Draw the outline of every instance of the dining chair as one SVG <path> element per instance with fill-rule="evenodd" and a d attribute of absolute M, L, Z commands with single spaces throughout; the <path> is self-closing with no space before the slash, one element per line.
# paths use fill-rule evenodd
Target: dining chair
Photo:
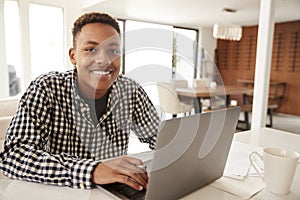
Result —
<path fill-rule="evenodd" d="M 162 119 L 165 119 L 167 113 L 172 115 L 172 117 L 178 117 L 180 113 L 181 114 L 183 115 L 190 114 L 192 110 L 192 105 L 187 105 L 183 103 L 181 103 L 176 93 L 171 84 L 162 83 L 156 82 L 152 82 L 154 83 L 148 83 L 142 86 L 145 91 L 156 108 L 159 114 L 161 115 Z"/>
<path fill-rule="evenodd" d="M 172 80 L 171 82 L 174 89 L 175 90 L 177 88 L 186 88 L 190 87 L 188 85 L 188 81 L 186 80 Z M 193 98 L 183 96 L 179 96 L 179 99 L 182 105 L 185 106 L 189 106 L 193 108 L 194 106 L 194 102 Z"/>
<path fill-rule="evenodd" d="M 223 98 L 216 96 L 214 97 L 210 97 L 205 99 L 201 99 L 201 104 L 203 108 L 201 109 L 208 111 L 217 109 L 224 108 L 225 104 L 225 100 Z M 196 88 L 208 88 L 210 87 L 210 83 L 209 83 L 208 79 L 204 78 L 199 78 L 201 79 L 194 79 L 193 82 L 193 87 Z M 214 82 L 215 84 L 217 83 L 215 82 Z M 215 86 L 216 88 L 216 85 Z"/>
<path fill-rule="evenodd" d="M 267 112 L 267 116 L 269 116 L 269 122 L 265 125 L 268 127 L 272 127 L 273 125 L 273 117 L 274 111 L 280 107 L 284 98 L 286 90 L 286 84 L 285 82 L 281 82 L 271 81 L 270 84 L 268 101 Z M 244 117 L 238 121 L 240 125 L 241 124 L 244 124 L 244 127 L 239 127 L 240 130 L 249 130 L 251 126 L 250 122 L 249 115 L 252 111 L 253 92 L 251 92 L 251 93 L 243 95 L 243 104 L 239 106 L 241 107 L 241 112 L 244 113 Z M 252 84 L 252 88 L 254 83 L 254 82 L 247 80 L 241 80 L 238 82 L 243 82 L 247 84 Z"/>
<path fill-rule="evenodd" d="M 175 88 L 187 88 L 188 86 L 188 81 L 186 80 L 172 80 L 171 82 Z"/>
<path fill-rule="evenodd" d="M 208 84 L 206 79 L 204 78 L 200 78 L 202 79 L 194 79 L 193 82 L 193 86 L 194 88 L 201 87 L 208 87 Z"/>

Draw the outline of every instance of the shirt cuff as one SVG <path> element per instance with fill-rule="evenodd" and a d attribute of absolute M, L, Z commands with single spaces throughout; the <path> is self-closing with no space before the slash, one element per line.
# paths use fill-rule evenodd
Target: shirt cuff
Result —
<path fill-rule="evenodd" d="M 88 160 L 84 160 L 86 159 L 82 160 L 79 160 L 75 161 L 72 167 L 71 172 L 71 186 L 72 188 L 91 189 L 93 185 L 92 180 L 93 171 L 99 162 L 100 161 Z"/>

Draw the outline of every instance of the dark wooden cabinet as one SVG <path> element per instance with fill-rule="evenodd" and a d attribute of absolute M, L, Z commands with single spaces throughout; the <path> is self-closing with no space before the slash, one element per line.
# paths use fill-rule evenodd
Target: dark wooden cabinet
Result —
<path fill-rule="evenodd" d="M 300 39 L 300 21 L 292 21 L 294 22 L 279 23 L 275 24 L 272 55 L 271 68 L 271 81 L 286 82 L 287 86 L 285 96 L 281 107 L 280 107 L 275 111 L 282 113 L 296 115 L 300 116 Z M 241 79 L 247 79 L 252 80 L 254 79 L 256 55 L 256 50 L 258 26 L 252 26 L 248 27 L 243 27 L 243 35 L 240 41 L 217 40 L 217 65 L 222 76 L 224 84 L 236 84 L 236 80 Z M 256 70 L 260 70 L 258 65 Z"/>

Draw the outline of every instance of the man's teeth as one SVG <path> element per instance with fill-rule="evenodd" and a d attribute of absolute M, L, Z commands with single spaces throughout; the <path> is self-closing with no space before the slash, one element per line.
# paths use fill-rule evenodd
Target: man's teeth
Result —
<path fill-rule="evenodd" d="M 110 74 L 110 71 L 93 71 L 94 74 L 101 75 L 106 75 Z"/>

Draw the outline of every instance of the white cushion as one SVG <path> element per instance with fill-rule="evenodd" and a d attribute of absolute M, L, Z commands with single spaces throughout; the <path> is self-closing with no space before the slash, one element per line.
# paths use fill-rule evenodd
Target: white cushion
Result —
<path fill-rule="evenodd" d="M 5 116 L 11 116 L 15 115 L 19 102 L 19 99 L 17 98 L 10 98 L 6 99 L 1 99 L 0 102 L 0 117 Z"/>
<path fill-rule="evenodd" d="M 5 138 L 5 134 L 10 123 L 13 116 L 8 116 L 4 117 L 0 117 L 0 139 L 4 139 Z"/>
<path fill-rule="evenodd" d="M 15 114 L 19 103 L 19 99 L 17 98 L 9 98 L 5 99 L 1 99 L 0 102 L 0 150 L 2 150 L 3 149 L 6 132 L 11 120 Z"/>

